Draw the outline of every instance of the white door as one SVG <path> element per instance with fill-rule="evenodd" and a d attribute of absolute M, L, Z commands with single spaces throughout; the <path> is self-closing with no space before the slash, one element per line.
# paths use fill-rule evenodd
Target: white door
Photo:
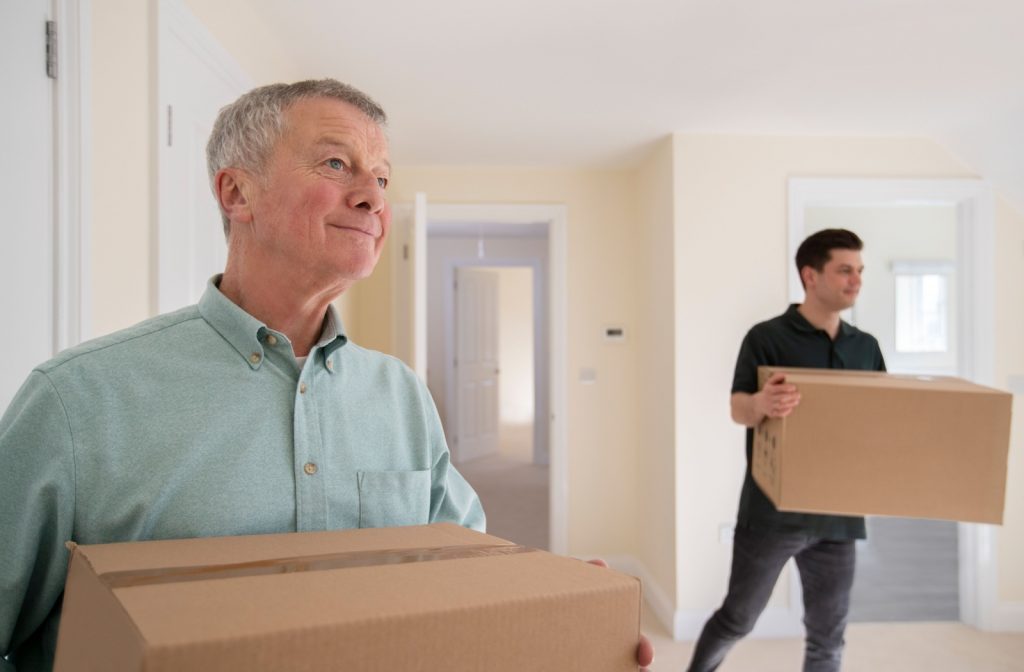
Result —
<path fill-rule="evenodd" d="M 403 360 L 425 382 L 427 378 L 426 288 L 427 245 L 426 228 L 426 195 L 417 192 L 414 205 L 398 204 L 393 207 L 393 216 L 389 242 L 392 265 L 393 354 Z"/>
<path fill-rule="evenodd" d="M 456 308 L 455 368 L 457 397 L 454 459 L 463 462 L 495 453 L 499 450 L 499 412 L 498 377 L 500 373 L 498 340 L 499 298 L 498 274 L 492 271 L 469 268 L 457 268 L 455 284 Z"/>
<path fill-rule="evenodd" d="M 159 89 L 160 93 L 158 227 L 158 312 L 166 312 L 197 302 L 210 276 L 223 270 L 226 257 L 226 247 L 219 209 L 210 188 L 206 164 L 205 147 L 218 110 L 252 87 L 250 78 L 179 0 L 161 0 L 159 7 Z"/>
<path fill-rule="evenodd" d="M 15 328 L 4 329 L 4 347 L 0 359 L 0 415 L 4 410 L 32 368 L 53 355 L 55 347 L 54 289 L 55 223 L 53 201 L 55 172 L 53 163 L 54 81 L 46 76 L 45 22 L 52 17 L 50 0 L 21 0 L 5 3 L 0 22 L 0 85 L 6 102 L 0 105 L 0 199 L 5 210 L 0 230 L 0 317 Z"/>

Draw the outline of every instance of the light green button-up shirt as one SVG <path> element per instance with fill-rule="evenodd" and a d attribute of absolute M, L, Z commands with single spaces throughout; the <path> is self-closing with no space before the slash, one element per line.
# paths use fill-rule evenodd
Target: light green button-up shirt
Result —
<path fill-rule="evenodd" d="M 89 544 L 117 541 L 408 525 L 447 521 L 483 530 L 485 517 L 475 492 L 452 466 L 434 403 L 422 382 L 399 360 L 347 342 L 333 307 L 326 316 L 324 333 L 300 369 L 287 336 L 268 328 L 226 298 L 211 281 L 200 303 L 70 349 L 34 370 L 0 422 L 0 646 L 21 671 L 51 668 L 67 562 L 66 540 Z M 11 670 L 11 662 L 0 660 L 0 670 Z"/>

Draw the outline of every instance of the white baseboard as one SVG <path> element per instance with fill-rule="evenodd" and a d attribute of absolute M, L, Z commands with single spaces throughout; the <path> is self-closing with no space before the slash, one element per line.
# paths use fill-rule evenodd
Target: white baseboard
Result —
<path fill-rule="evenodd" d="M 675 608 L 673 599 L 653 577 L 641 561 L 631 556 L 613 556 L 604 558 L 611 568 L 637 577 L 642 581 L 644 599 L 650 610 L 675 641 L 691 641 L 697 639 L 706 621 L 717 607 L 701 610 L 680 610 Z M 754 629 L 748 637 L 756 639 L 803 637 L 802 611 L 775 607 L 770 607 L 763 613 Z"/>

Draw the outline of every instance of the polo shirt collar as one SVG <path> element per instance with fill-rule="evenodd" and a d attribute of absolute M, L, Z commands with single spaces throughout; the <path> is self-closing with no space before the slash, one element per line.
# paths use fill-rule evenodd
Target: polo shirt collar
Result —
<path fill-rule="evenodd" d="M 218 288 L 222 275 L 218 274 L 210 279 L 198 305 L 200 314 L 243 358 L 254 369 L 259 369 L 264 357 L 263 339 L 270 330 L 265 324 L 245 311 L 225 296 Z M 323 349 L 325 359 L 348 342 L 339 314 L 335 306 L 331 304 L 327 308 L 322 334 L 312 350 Z"/>
<path fill-rule="evenodd" d="M 813 333 L 823 331 L 816 327 L 809 322 L 798 309 L 800 304 L 791 304 L 785 313 L 787 317 L 795 328 L 800 331 Z M 848 337 L 854 334 L 855 327 L 840 319 L 839 333 L 837 337 Z"/>

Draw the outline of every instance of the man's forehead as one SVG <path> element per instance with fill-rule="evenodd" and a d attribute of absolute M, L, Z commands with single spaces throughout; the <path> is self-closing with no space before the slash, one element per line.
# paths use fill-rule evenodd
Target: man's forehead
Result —
<path fill-rule="evenodd" d="M 388 163 L 389 149 L 386 135 L 380 125 L 356 107 L 346 102 L 329 98 L 312 98 L 298 101 L 285 110 L 285 136 L 291 137 L 285 141 L 297 148 L 302 147 L 317 149 L 338 148 L 371 153 L 383 162 Z"/>
<path fill-rule="evenodd" d="M 830 251 L 830 262 L 836 265 L 841 265 L 862 266 L 862 256 L 860 251 L 841 248 L 837 248 Z"/>
<path fill-rule="evenodd" d="M 297 101 L 284 110 L 285 125 L 292 127 L 300 127 L 313 133 L 318 138 L 333 132 L 355 132 L 380 141 L 386 144 L 386 137 L 381 126 L 357 107 L 339 99 L 321 98 L 306 98 Z"/>

